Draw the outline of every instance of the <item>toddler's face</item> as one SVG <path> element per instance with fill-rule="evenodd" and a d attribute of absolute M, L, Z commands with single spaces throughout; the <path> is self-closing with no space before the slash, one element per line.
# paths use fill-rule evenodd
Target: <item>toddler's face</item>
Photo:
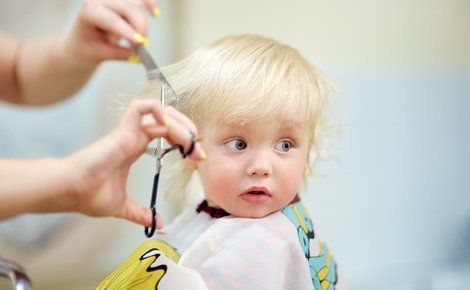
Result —
<path fill-rule="evenodd" d="M 199 173 L 205 190 L 206 198 L 233 215 L 241 217 L 249 217 L 256 218 L 265 216 L 280 209 L 293 200 L 300 187 L 307 160 L 308 149 L 308 134 L 305 127 L 298 123 L 286 122 L 274 118 L 263 122 L 249 123 L 242 127 L 219 124 L 209 125 L 202 129 L 204 140 L 202 144 L 208 154 L 207 159 L 198 163 Z"/>

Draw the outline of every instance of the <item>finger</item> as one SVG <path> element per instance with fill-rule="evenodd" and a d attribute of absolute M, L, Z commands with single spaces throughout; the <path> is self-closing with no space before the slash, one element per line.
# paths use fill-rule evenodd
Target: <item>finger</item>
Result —
<path fill-rule="evenodd" d="M 135 30 L 143 35 L 147 35 L 147 22 L 146 7 L 144 3 L 139 0 L 135 1 L 113 0 L 108 0 L 104 2 L 104 5 L 128 21 L 129 23 Z"/>
<path fill-rule="evenodd" d="M 116 216 L 119 218 L 125 219 L 132 222 L 148 227 L 151 226 L 152 218 L 152 213 L 150 209 L 141 205 L 130 199 L 127 199 L 121 209 Z"/>
<path fill-rule="evenodd" d="M 106 43 L 105 43 L 98 45 L 94 48 L 95 50 L 96 55 L 102 59 L 128 60 L 134 53 L 132 49 L 121 47 Z"/>
<path fill-rule="evenodd" d="M 168 128 L 157 124 L 155 123 L 151 124 L 142 124 L 141 127 L 142 131 L 147 135 L 149 139 L 153 140 L 153 139 L 161 137 L 166 136 L 168 132 Z"/>
<path fill-rule="evenodd" d="M 169 117 L 170 121 L 171 120 L 168 126 L 168 131 L 166 136 L 164 136 L 168 141 L 169 143 L 173 145 L 177 144 L 182 146 L 186 152 L 190 147 L 193 141 L 193 137 L 187 127 L 186 127 L 181 124 L 175 119 Z M 196 161 L 200 161 L 205 159 L 205 154 L 200 146 L 196 146 L 196 142 L 194 149 L 189 156 L 192 159 Z"/>
<path fill-rule="evenodd" d="M 122 217 L 127 220 L 138 224 L 149 228 L 152 226 L 152 211 L 148 208 L 138 205 L 135 203 L 133 203 L 142 208 L 134 210 L 134 212 L 137 212 L 134 219 L 132 216 L 126 217 Z M 164 222 L 160 214 L 156 212 L 156 229 L 160 229 L 164 227 Z"/>
<path fill-rule="evenodd" d="M 157 124 L 153 120 L 153 123 L 149 122 L 146 122 L 141 125 L 142 131 L 147 135 L 149 139 L 153 139 L 161 137 L 168 136 L 168 128 Z M 196 142 L 193 152 L 189 156 L 192 160 L 200 161 L 205 160 L 207 156 L 200 143 Z M 167 138 L 170 144 L 180 144 L 167 137 Z M 192 140 L 188 130 L 188 140 Z M 183 146 L 187 149 L 188 147 Z M 171 119 L 173 122 L 175 120 Z"/>
<path fill-rule="evenodd" d="M 150 209 L 146 208 L 146 209 L 148 213 L 148 218 L 146 213 L 145 222 L 146 223 L 138 223 L 146 227 L 151 227 L 152 225 L 152 212 Z M 157 229 L 161 229 L 164 225 L 164 222 L 160 214 L 157 211 L 156 216 L 157 223 L 156 221 L 156 227 Z"/>
<path fill-rule="evenodd" d="M 92 7 L 87 7 L 88 11 L 83 13 L 84 20 L 99 29 L 104 31 L 106 33 L 113 34 L 122 37 L 126 39 L 130 42 L 134 44 L 139 44 L 135 37 L 136 31 L 132 26 L 121 17 L 117 14 L 109 9 L 105 8 L 104 6 Z"/>
<path fill-rule="evenodd" d="M 194 159 L 192 160 L 202 161 L 206 159 L 207 157 L 206 152 L 204 151 L 200 142 L 196 142 L 195 145 L 195 147 L 193 151 L 189 156 L 189 158 Z"/>
<path fill-rule="evenodd" d="M 137 100 L 133 100 L 126 111 L 121 121 L 121 126 L 131 126 L 132 131 L 141 130 L 151 138 L 163 137 L 167 139 L 169 143 L 173 145 L 177 144 L 183 146 L 187 151 L 190 147 L 192 142 L 191 130 L 179 122 L 188 122 L 181 118 L 181 113 L 175 112 L 169 112 L 166 117 L 166 122 L 160 101 L 156 99 L 139 99 Z M 198 161 L 205 159 L 205 154 L 200 145 L 196 144 L 195 149 L 189 156 L 192 159 Z M 152 114 L 155 119 L 159 124 L 151 122 L 146 122 L 143 117 L 146 114 Z M 169 114 L 177 116 L 177 118 L 172 118 Z M 188 127 L 195 128 L 195 126 L 190 124 Z M 161 125 L 167 123 L 166 127 Z"/>
<path fill-rule="evenodd" d="M 166 106 L 165 109 L 166 114 L 171 117 L 187 128 L 189 130 L 195 133 L 197 137 L 198 130 L 195 124 L 185 115 L 178 111 L 173 107 L 169 106 Z"/>
<path fill-rule="evenodd" d="M 157 214 L 157 226 L 156 224 L 157 229 L 159 229 L 163 228 L 164 224 L 164 222 L 160 214 L 158 212 Z"/>
<path fill-rule="evenodd" d="M 175 109 L 176 108 L 170 107 L 165 107 L 165 111 L 169 117 L 170 116 L 173 119 L 178 121 L 178 122 L 196 135 L 195 139 L 198 139 L 198 131 L 196 125 L 185 115 Z M 207 157 L 205 152 L 202 148 L 201 144 L 198 142 L 196 142 L 193 152 L 189 155 L 190 158 L 196 160 L 203 160 Z"/>
<path fill-rule="evenodd" d="M 148 10 L 153 16 L 158 17 L 159 15 L 159 11 L 158 4 L 156 0 L 143 0 L 143 2 Z"/>
<path fill-rule="evenodd" d="M 147 114 L 151 114 L 155 120 L 161 125 L 165 125 L 165 118 L 160 101 L 156 99 L 138 99 L 131 102 L 128 107 L 122 118 L 120 125 L 123 126 L 131 126 L 133 130 L 139 130 L 142 122 L 143 116 Z"/>

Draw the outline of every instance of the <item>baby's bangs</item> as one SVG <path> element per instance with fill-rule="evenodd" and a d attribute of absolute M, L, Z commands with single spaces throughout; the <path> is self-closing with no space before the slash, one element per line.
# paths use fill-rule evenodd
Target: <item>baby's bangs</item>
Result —
<path fill-rule="evenodd" d="M 188 100 L 193 105 L 187 107 L 198 108 L 193 116 L 209 122 L 223 122 L 238 125 L 242 125 L 247 122 L 258 121 L 274 116 L 290 120 L 303 122 L 313 120 L 312 111 L 314 92 L 308 86 L 312 82 L 301 81 L 306 77 L 301 78 L 291 70 L 289 62 L 279 63 L 254 62 L 245 65 L 247 59 L 233 59 L 228 63 L 217 66 L 207 66 L 202 70 L 205 77 L 204 81 L 192 92 Z M 200 123 L 196 118 L 195 122 Z"/>
<path fill-rule="evenodd" d="M 207 122 L 213 123 L 220 122 L 241 125 L 248 122 L 259 121 L 275 116 L 286 120 L 313 123 L 321 103 L 318 83 L 311 80 L 316 78 L 314 70 L 310 65 L 296 50 L 270 39 L 250 36 L 235 36 L 225 38 L 197 51 L 187 58 L 165 69 L 165 73 L 177 92 L 180 96 L 180 110 L 186 114 L 198 125 Z"/>
<path fill-rule="evenodd" d="M 212 122 L 221 122 L 233 125 L 243 125 L 250 122 L 260 122 L 274 117 L 284 121 L 289 121 L 303 123 L 310 123 L 313 118 L 312 102 L 307 94 L 307 90 L 300 86 L 294 86 L 287 78 L 283 78 L 273 87 L 260 86 L 259 88 L 244 85 L 247 83 L 236 82 L 232 90 L 226 91 L 224 95 L 213 95 L 223 103 L 218 111 L 214 106 L 212 112 L 208 112 L 208 116 Z"/>

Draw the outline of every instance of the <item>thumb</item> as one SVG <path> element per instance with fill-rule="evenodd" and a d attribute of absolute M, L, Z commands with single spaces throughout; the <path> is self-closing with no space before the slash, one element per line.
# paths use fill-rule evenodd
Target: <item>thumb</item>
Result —
<path fill-rule="evenodd" d="M 111 44 L 105 43 L 107 44 L 100 44 L 100 45 L 96 47 L 95 51 L 96 55 L 98 55 L 104 60 L 110 59 L 123 60 L 127 60 L 133 53 L 132 49 L 115 46 Z"/>
<path fill-rule="evenodd" d="M 127 199 L 121 209 L 116 216 L 119 218 L 125 219 L 132 222 L 145 226 L 151 225 L 152 213 L 149 209 L 141 205 L 130 199 Z"/>
<path fill-rule="evenodd" d="M 116 217 L 122 218 L 135 223 L 142 225 L 149 228 L 152 224 L 152 211 L 148 208 L 141 205 L 130 199 L 127 199 L 122 209 Z M 163 221 L 160 215 L 157 213 L 156 217 L 157 219 L 157 229 L 161 229 L 163 226 Z"/>

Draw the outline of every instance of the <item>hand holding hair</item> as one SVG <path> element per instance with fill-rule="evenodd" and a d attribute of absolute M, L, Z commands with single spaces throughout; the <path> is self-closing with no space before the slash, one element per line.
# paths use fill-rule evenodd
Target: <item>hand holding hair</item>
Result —
<path fill-rule="evenodd" d="M 155 0 L 85 0 L 81 7 L 72 29 L 69 34 L 65 37 L 64 46 L 67 52 L 72 56 L 70 60 L 75 62 L 79 65 L 88 65 L 95 66 L 104 60 L 109 59 L 125 60 L 132 56 L 133 52 L 132 48 L 126 48 L 119 46 L 117 42 L 121 38 L 125 39 L 134 45 L 143 44 L 148 42 L 147 38 L 148 26 L 147 15 L 152 14 L 156 17 L 160 16 L 160 11 Z"/>
<path fill-rule="evenodd" d="M 101 62 L 109 59 L 132 60 L 133 52 L 132 48 L 125 48 L 118 45 L 118 40 L 122 38 L 134 45 L 147 43 L 147 16 L 150 12 L 155 16 L 159 15 L 160 11 L 155 0 L 85 0 L 81 6 L 79 12 L 71 29 L 63 35 L 20 41 L 11 36 L 0 31 L 0 42 L 2 46 L 0 53 L 0 100 L 23 105 L 45 105 L 55 103 L 72 95 L 80 89 L 89 79 Z"/>

